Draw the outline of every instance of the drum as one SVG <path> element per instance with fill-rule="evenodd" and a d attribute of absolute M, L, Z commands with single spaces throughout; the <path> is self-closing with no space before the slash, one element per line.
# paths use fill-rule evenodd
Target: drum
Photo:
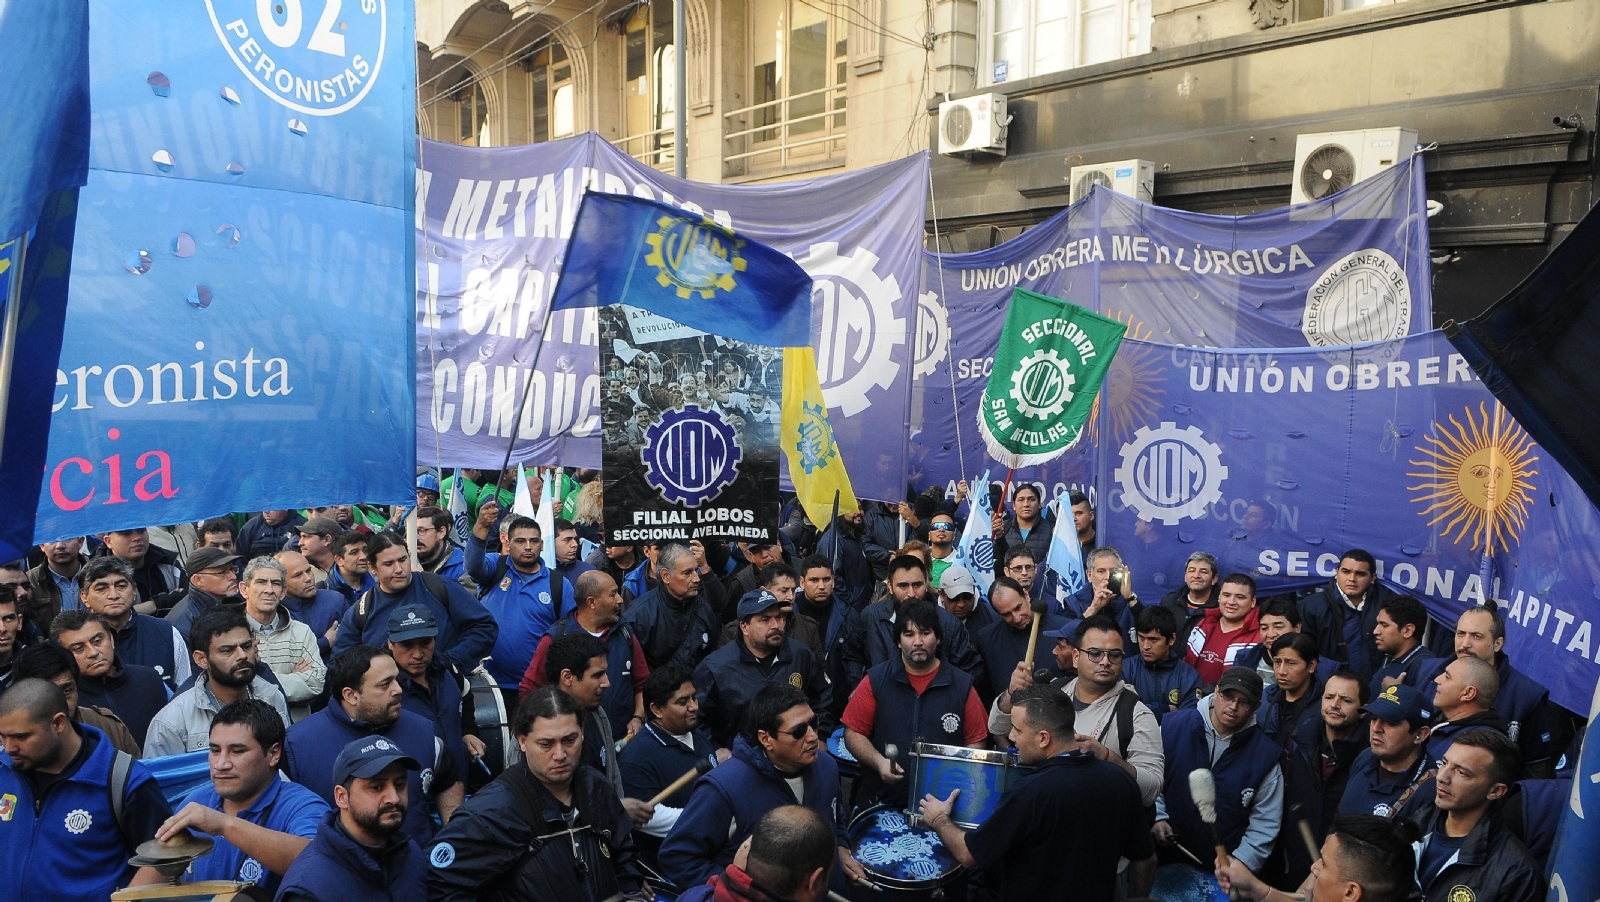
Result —
<path fill-rule="evenodd" d="M 657 869 L 651 867 L 641 859 L 636 858 L 635 863 L 644 879 L 649 885 L 654 895 L 654 902 L 674 902 L 683 891 L 672 882 L 663 877 Z"/>
<path fill-rule="evenodd" d="M 859 776 L 859 764 L 846 747 L 844 741 L 845 727 L 841 726 L 830 735 L 827 741 L 828 752 L 837 760 L 841 777 L 853 779 Z"/>
<path fill-rule="evenodd" d="M 510 727 L 510 720 L 502 693 L 495 681 L 481 665 L 467 676 L 471 696 L 463 702 L 472 704 L 480 738 L 486 747 L 482 762 L 488 768 L 487 772 L 474 761 L 464 762 L 465 778 L 469 791 L 474 791 L 489 782 L 506 768 L 520 760 L 520 750 Z"/>
<path fill-rule="evenodd" d="M 1168 864 L 1157 867 L 1154 883 L 1150 894 L 1152 898 L 1167 900 L 1171 902 L 1227 902 L 1229 895 L 1221 889 L 1215 877 L 1187 864 Z"/>
<path fill-rule="evenodd" d="M 904 900 L 946 898 L 946 890 L 964 890 L 965 872 L 931 828 L 910 823 L 904 812 L 887 805 L 879 805 L 865 810 L 853 820 L 848 829 L 850 851 L 866 871 L 870 880 L 883 888 L 885 892 L 850 893 L 851 897 L 883 900 L 888 895 L 897 895 Z"/>
<path fill-rule="evenodd" d="M 983 823 L 993 812 L 1006 788 L 1021 776 L 1016 758 L 1010 753 L 920 742 L 912 744 L 909 801 L 914 811 L 923 796 L 931 793 L 939 799 L 948 798 L 953 790 L 961 790 L 951 813 L 952 821 L 963 828 L 972 829 Z"/>

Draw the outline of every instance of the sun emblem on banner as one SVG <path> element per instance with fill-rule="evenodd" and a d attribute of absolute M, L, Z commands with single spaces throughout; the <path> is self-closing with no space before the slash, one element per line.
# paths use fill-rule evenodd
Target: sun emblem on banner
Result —
<path fill-rule="evenodd" d="M 1477 412 L 1466 407 L 1464 423 L 1452 414 L 1449 428 L 1439 424 L 1414 450 L 1425 457 L 1408 463 L 1421 469 L 1406 474 L 1423 481 L 1407 489 L 1417 493 L 1411 500 L 1427 506 L 1418 514 L 1428 518 L 1429 527 L 1442 523 L 1441 533 L 1458 545 L 1470 538 L 1472 550 L 1490 553 L 1506 550 L 1518 540 L 1532 505 L 1532 477 L 1537 475 L 1534 442 L 1497 401 L 1490 412 L 1487 402 L 1480 402 Z"/>
<path fill-rule="evenodd" d="M 697 291 L 703 300 L 713 298 L 717 290 L 733 291 L 736 285 L 733 273 L 745 271 L 746 261 L 737 253 L 745 242 L 704 216 L 699 220 L 662 215 L 656 222 L 656 231 L 643 239 L 650 249 L 645 256 L 645 263 L 657 269 L 656 282 L 663 287 L 675 287 L 678 297 L 686 299 Z"/>
<path fill-rule="evenodd" d="M 1091 445 L 1098 442 L 1102 403 L 1108 404 L 1113 440 L 1121 445 L 1130 440 L 1138 426 L 1147 424 L 1161 408 L 1160 398 L 1166 392 L 1155 384 L 1161 374 L 1151 358 L 1119 351 L 1108 368 L 1101 394 L 1096 399 L 1085 427 Z M 1128 326 L 1126 339 L 1149 340 L 1154 332 L 1130 314 L 1112 311 L 1105 314 Z"/>

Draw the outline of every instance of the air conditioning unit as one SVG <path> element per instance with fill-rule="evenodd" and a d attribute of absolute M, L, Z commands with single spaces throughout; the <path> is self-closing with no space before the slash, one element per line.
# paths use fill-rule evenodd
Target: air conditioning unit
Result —
<path fill-rule="evenodd" d="M 1069 202 L 1074 203 L 1087 196 L 1095 185 L 1102 185 L 1111 190 L 1146 203 L 1153 203 L 1155 164 L 1149 161 L 1135 159 L 1071 167 L 1069 174 L 1070 189 Z"/>
<path fill-rule="evenodd" d="M 982 154 L 1003 157 L 1006 153 L 1006 130 L 1010 119 L 1006 112 L 1006 98 L 1003 94 L 989 93 L 943 102 L 939 108 L 939 150 L 942 155 L 963 156 Z"/>
<path fill-rule="evenodd" d="M 1293 182 L 1291 189 L 1291 204 L 1299 204 L 1323 198 L 1369 177 L 1409 156 L 1415 148 L 1417 136 L 1415 130 L 1399 127 L 1385 127 L 1341 132 L 1297 134 Z"/>

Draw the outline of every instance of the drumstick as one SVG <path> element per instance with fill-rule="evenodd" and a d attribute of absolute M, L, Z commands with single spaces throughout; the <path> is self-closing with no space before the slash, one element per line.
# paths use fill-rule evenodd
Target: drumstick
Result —
<path fill-rule="evenodd" d="M 1298 821 L 1298 826 L 1302 840 L 1304 841 L 1313 862 L 1321 859 L 1321 853 L 1308 822 L 1303 819 Z"/>
<path fill-rule="evenodd" d="M 1190 772 L 1189 777 L 1191 797 L 1197 808 L 1201 818 L 1212 830 L 1217 864 L 1219 868 L 1227 868 L 1229 864 L 1229 855 L 1216 829 L 1217 814 L 1215 805 L 1216 792 L 1213 774 L 1208 769 L 1200 768 Z"/>
<path fill-rule="evenodd" d="M 646 803 L 649 806 L 654 807 L 700 776 L 708 772 L 712 766 L 709 759 L 699 759 L 695 766 L 659 792 Z"/>
<path fill-rule="evenodd" d="M 898 745 L 891 743 L 887 743 L 884 748 L 884 755 L 891 765 L 891 769 L 897 766 L 897 760 L 899 753 Z"/>
<path fill-rule="evenodd" d="M 1031 605 L 1033 617 L 1029 640 L 1025 660 L 1028 666 L 1028 670 L 1032 672 L 1037 642 L 1043 618 L 1048 612 L 1048 604 L 1042 600 L 1032 600 Z"/>
<path fill-rule="evenodd" d="M 1204 867 L 1204 863 L 1196 855 L 1179 843 L 1175 842 L 1173 844 L 1177 849 L 1194 862 L 1197 866 Z"/>

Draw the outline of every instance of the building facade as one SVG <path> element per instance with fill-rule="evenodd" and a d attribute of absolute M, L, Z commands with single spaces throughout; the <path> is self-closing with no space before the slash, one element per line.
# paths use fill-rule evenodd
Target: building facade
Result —
<path fill-rule="evenodd" d="M 1414 130 L 1426 153 L 1435 279 L 1434 304 L 1438 320 L 1472 316 L 1520 280 L 1590 207 L 1595 199 L 1594 126 L 1600 115 L 1600 2 L 1574 0 L 684 0 L 687 20 L 687 170 L 690 178 L 710 182 L 756 182 L 864 168 L 926 148 L 933 150 L 933 204 L 946 250 L 980 250 L 1014 235 L 1068 204 L 1073 165 L 1132 159 L 1154 163 L 1153 200 L 1164 206 L 1237 215 L 1289 203 L 1297 135 L 1393 126 Z M 418 0 L 419 130 L 440 140 L 498 146 L 548 140 L 592 129 L 642 161 L 671 171 L 675 116 L 671 1 L 557 0 L 548 3 Z M 939 156 L 939 101 L 987 93 L 1004 94 L 1010 119 L 1006 156 Z"/>

